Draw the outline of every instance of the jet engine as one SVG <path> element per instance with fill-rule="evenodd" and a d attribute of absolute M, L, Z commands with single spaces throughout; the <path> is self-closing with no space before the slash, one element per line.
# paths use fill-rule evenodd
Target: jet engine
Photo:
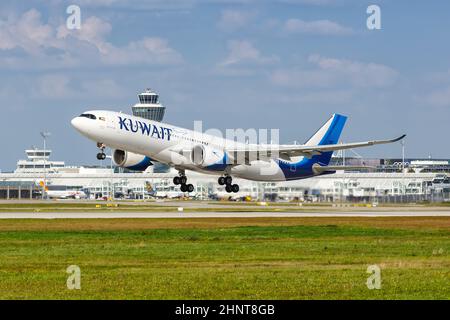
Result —
<path fill-rule="evenodd" d="M 213 166 L 226 168 L 227 162 L 227 157 L 225 152 L 220 150 L 215 149 L 205 146 L 201 145 L 197 145 L 192 149 L 191 156 L 191 162 L 197 166 L 204 167 L 209 167 Z"/>
<path fill-rule="evenodd" d="M 115 164 L 120 167 L 135 171 L 145 171 L 149 166 L 153 165 L 150 158 L 144 155 L 137 154 L 122 150 L 114 150 L 113 155 L 113 159 Z"/>

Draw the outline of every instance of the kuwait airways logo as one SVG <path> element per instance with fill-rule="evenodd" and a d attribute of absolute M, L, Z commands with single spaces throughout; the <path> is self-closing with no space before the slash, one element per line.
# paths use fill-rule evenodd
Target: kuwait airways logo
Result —
<path fill-rule="evenodd" d="M 161 139 L 166 139 L 170 141 L 172 130 L 168 128 L 160 126 L 153 125 L 139 121 L 126 118 L 119 117 L 119 124 L 121 130 L 130 131 L 135 133 L 140 132 L 144 135 L 150 136 L 154 138 Z"/>

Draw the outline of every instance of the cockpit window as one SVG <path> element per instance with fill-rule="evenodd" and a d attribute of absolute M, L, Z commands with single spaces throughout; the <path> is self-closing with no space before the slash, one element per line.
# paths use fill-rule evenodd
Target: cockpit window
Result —
<path fill-rule="evenodd" d="M 89 119 L 96 120 L 97 118 L 95 115 L 91 114 L 81 114 L 80 117 L 84 117 Z"/>

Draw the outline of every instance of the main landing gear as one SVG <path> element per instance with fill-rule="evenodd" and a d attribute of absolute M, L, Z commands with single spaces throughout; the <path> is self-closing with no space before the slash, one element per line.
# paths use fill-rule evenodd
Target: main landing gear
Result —
<path fill-rule="evenodd" d="M 218 180 L 219 185 L 225 185 L 225 188 L 226 192 L 231 193 L 235 193 L 239 192 L 239 185 L 235 184 L 232 184 L 232 177 L 228 175 L 226 176 L 220 177 Z"/>
<path fill-rule="evenodd" d="M 173 178 L 173 183 L 176 185 L 181 185 L 180 188 L 181 191 L 190 193 L 194 191 L 194 186 L 191 184 L 187 184 L 187 178 L 184 173 L 185 172 L 180 172 L 180 175 Z"/>
<path fill-rule="evenodd" d="M 97 143 L 97 149 L 98 147 L 101 151 L 101 152 L 97 154 L 97 159 L 100 160 L 104 160 L 106 159 L 106 155 L 104 151 L 106 147 L 103 143 Z"/>

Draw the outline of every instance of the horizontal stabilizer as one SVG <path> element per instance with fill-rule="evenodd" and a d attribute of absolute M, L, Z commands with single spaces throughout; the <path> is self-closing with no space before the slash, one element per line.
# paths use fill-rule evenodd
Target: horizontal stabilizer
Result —
<path fill-rule="evenodd" d="M 348 171 L 365 170 L 372 171 L 376 170 L 376 168 L 371 166 L 321 166 L 318 164 L 314 164 L 312 168 L 315 173 L 318 174 L 325 172 L 329 172 L 345 170 Z"/>

